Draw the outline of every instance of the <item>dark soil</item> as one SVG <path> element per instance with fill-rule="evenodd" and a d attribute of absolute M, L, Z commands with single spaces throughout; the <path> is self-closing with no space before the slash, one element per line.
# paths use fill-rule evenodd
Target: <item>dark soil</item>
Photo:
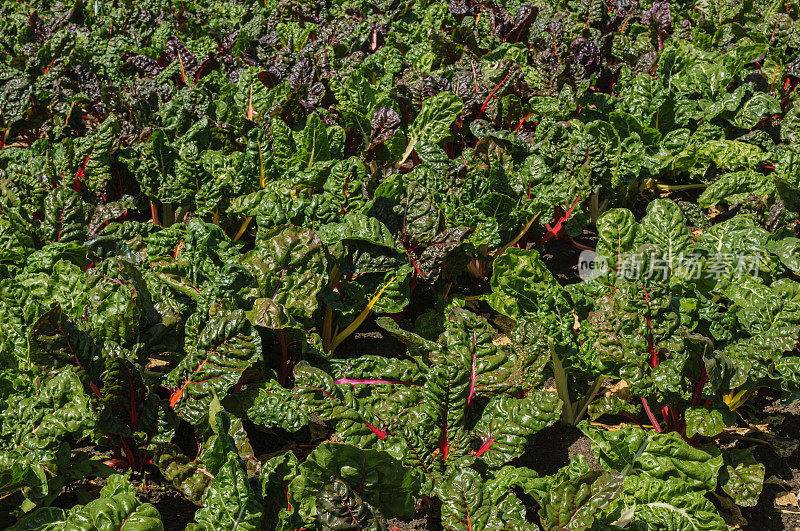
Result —
<path fill-rule="evenodd" d="M 141 502 L 153 504 L 160 512 L 165 531 L 173 531 L 184 530 L 188 524 L 194 521 L 195 512 L 199 508 L 183 497 L 181 493 L 170 487 L 162 486 L 163 481 L 158 481 L 159 477 L 149 477 L 145 483 L 141 479 L 134 476 L 129 479 L 137 490 L 137 497 Z M 92 498 L 99 496 L 100 489 L 106 484 L 105 479 L 99 478 L 66 488 L 54 501 L 52 505 L 67 510 L 78 504 L 85 504 Z"/>
<path fill-rule="evenodd" d="M 416 518 L 416 519 L 406 522 L 396 519 L 392 519 L 388 521 L 388 529 L 392 531 L 429 531 L 435 529 L 441 529 L 441 524 L 435 523 L 439 525 L 435 525 L 426 518 Z"/>
<path fill-rule="evenodd" d="M 552 475 L 564 466 L 568 464 L 571 458 L 577 455 L 582 455 L 591 469 L 600 470 L 601 468 L 592 451 L 590 441 L 578 428 L 565 425 L 559 422 L 537 433 L 523 455 L 510 463 L 515 466 L 531 468 L 541 476 Z"/>
<path fill-rule="evenodd" d="M 542 260 L 560 284 L 565 285 L 580 282 L 581 278 L 578 273 L 579 258 L 582 250 L 577 247 L 567 240 L 548 240 L 546 247 L 536 246 L 529 247 L 540 252 Z M 573 242 L 593 248 L 596 248 L 597 235 L 586 228 L 581 235 L 574 238 Z"/>
<path fill-rule="evenodd" d="M 400 356 L 405 353 L 405 349 L 404 345 L 395 339 L 376 323 L 375 317 L 371 317 L 364 322 L 355 333 L 342 342 L 335 352 L 337 358 L 351 358 L 358 357 L 369 354 L 395 357 Z"/>
<path fill-rule="evenodd" d="M 170 488 L 154 487 L 139 490 L 139 499 L 143 501 L 155 505 L 161 515 L 165 530 L 170 531 L 176 531 L 185 529 L 187 525 L 194 520 L 195 513 L 198 507 L 184 498 L 178 491 Z"/>

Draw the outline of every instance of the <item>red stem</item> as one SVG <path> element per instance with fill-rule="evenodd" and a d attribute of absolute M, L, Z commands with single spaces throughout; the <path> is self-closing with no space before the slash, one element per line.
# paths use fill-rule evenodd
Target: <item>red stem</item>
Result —
<path fill-rule="evenodd" d="M 630 415 L 622 413 L 621 412 L 621 416 L 629 419 L 635 423 L 641 428 L 644 429 L 644 427 L 639 420 Z"/>
<path fill-rule="evenodd" d="M 160 226 L 160 220 L 159 222 L 158 211 L 152 199 L 150 202 L 150 205 L 152 218 L 154 225 L 159 226 Z"/>
<path fill-rule="evenodd" d="M 662 433 L 663 430 L 652 412 L 650 409 L 646 400 L 644 397 L 640 397 L 640 399 L 647 415 L 657 433 Z"/>
<path fill-rule="evenodd" d="M 685 439 L 685 423 L 682 422 L 680 416 L 677 411 L 673 408 L 668 408 L 671 412 L 675 431 L 678 431 Z"/>
<path fill-rule="evenodd" d="M 120 436 L 125 454 L 126 458 L 130 464 L 131 468 L 136 471 L 138 471 L 139 467 L 137 462 L 135 453 L 132 450 L 127 441 L 125 437 Z"/>
<path fill-rule="evenodd" d="M 495 440 L 492 436 L 487 440 L 486 440 L 476 453 L 476 457 L 480 456 L 488 450 Z"/>
<path fill-rule="evenodd" d="M 368 427 L 378 438 L 382 440 L 386 438 L 388 435 L 385 431 L 378 428 L 366 421 L 363 422 L 368 426 Z"/>
<path fill-rule="evenodd" d="M 658 351 L 655 347 L 652 330 L 649 295 L 646 286 L 643 286 L 645 296 L 645 300 L 648 308 L 647 310 L 646 321 L 648 332 L 647 340 L 648 342 L 648 349 L 651 356 L 651 360 L 650 363 L 652 368 L 657 367 L 660 362 L 658 355 Z"/>
<path fill-rule="evenodd" d="M 581 195 L 581 191 L 579 190 L 578 194 L 573 203 L 563 216 L 558 220 L 552 228 L 549 228 L 549 224 L 544 225 L 548 228 L 548 231 L 540 241 L 539 244 L 543 243 L 555 236 L 560 236 L 563 232 L 562 224 L 571 218 L 573 209 L 574 209 L 580 200 Z"/>
<path fill-rule="evenodd" d="M 498 91 L 511 75 L 510 71 L 503 80 L 499 83 L 485 100 L 482 106 L 478 115 L 479 117 L 484 113 L 485 109 L 489 102 L 494 96 L 497 91 Z"/>
<path fill-rule="evenodd" d="M 130 468 L 129 463 L 123 459 L 112 458 L 103 462 L 105 465 L 116 468 L 121 469 L 125 469 Z"/>
<path fill-rule="evenodd" d="M 281 363 L 279 375 L 279 381 L 282 386 L 285 386 L 288 376 L 288 350 L 286 342 L 285 337 L 282 330 L 278 330 L 278 334 L 280 342 L 281 350 Z"/>
<path fill-rule="evenodd" d="M 691 405 L 696 406 L 700 404 L 700 400 L 702 391 L 704 387 L 708 380 L 706 368 L 703 362 L 701 370 L 700 376 L 698 380 L 694 385 Z"/>

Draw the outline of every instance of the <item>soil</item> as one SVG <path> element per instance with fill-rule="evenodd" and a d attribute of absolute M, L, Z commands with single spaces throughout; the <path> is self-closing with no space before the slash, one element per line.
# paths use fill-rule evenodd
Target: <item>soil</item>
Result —
<path fill-rule="evenodd" d="M 537 433 L 524 454 L 510 463 L 515 466 L 531 468 L 541 476 L 553 474 L 568 463 L 573 456 L 582 455 L 591 469 L 598 470 L 602 468 L 592 452 L 590 441 L 578 428 L 565 425 L 559 422 Z"/>
<path fill-rule="evenodd" d="M 184 530 L 188 524 L 194 521 L 195 512 L 199 508 L 184 498 L 178 491 L 171 488 L 155 487 L 140 490 L 139 498 L 141 501 L 153 504 L 158 510 L 161 515 L 163 524 L 166 531 L 173 531 Z"/>
<path fill-rule="evenodd" d="M 543 249 L 539 246 L 530 247 L 540 251 L 542 260 L 558 282 L 563 285 L 576 283 L 581 281 L 578 271 L 579 258 L 582 250 L 577 247 L 567 240 L 556 239 L 548 241 L 547 246 Z M 572 239 L 576 243 L 595 248 L 598 239 L 596 234 L 588 229 L 585 229 L 582 234 Z"/>
<path fill-rule="evenodd" d="M 153 504 L 160 513 L 165 531 L 172 531 L 184 530 L 188 524 L 194 521 L 195 512 L 199 508 L 183 497 L 181 493 L 170 487 L 164 487 L 159 484 L 160 477 L 148 477 L 146 481 L 134 476 L 129 479 L 137 490 L 137 497 L 141 502 Z M 106 483 L 105 479 L 98 478 L 65 489 L 51 505 L 68 510 L 77 504 L 86 504 L 88 496 L 95 497 L 99 496 L 99 491 Z"/>
<path fill-rule="evenodd" d="M 370 354 L 373 355 L 381 355 L 394 357 L 402 355 L 405 351 L 404 345 L 395 339 L 382 328 L 377 325 L 374 317 L 364 321 L 359 330 L 342 342 L 335 352 L 337 358 L 352 358 Z"/>
<path fill-rule="evenodd" d="M 441 524 L 437 522 L 429 522 L 428 518 L 417 518 L 407 522 L 396 519 L 392 519 L 387 522 L 387 528 L 392 531 L 424 531 L 441 529 Z"/>

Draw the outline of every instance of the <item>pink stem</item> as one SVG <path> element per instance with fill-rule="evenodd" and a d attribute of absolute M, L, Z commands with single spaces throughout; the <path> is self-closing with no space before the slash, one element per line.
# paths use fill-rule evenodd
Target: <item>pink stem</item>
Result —
<path fill-rule="evenodd" d="M 662 433 L 662 429 L 660 425 L 652 412 L 649 407 L 645 398 L 640 396 L 640 399 L 647 415 L 657 433 Z"/>

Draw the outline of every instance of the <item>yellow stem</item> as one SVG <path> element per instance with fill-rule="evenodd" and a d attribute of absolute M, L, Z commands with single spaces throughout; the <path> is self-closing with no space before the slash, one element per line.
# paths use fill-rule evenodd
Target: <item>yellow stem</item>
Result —
<path fill-rule="evenodd" d="M 378 301 L 386 289 L 398 278 L 395 276 L 381 288 L 378 292 L 368 303 L 366 307 L 356 318 L 352 323 L 334 338 L 330 351 L 333 352 L 337 346 L 353 333 L 363 322 L 369 314 L 372 308 Z"/>
<path fill-rule="evenodd" d="M 590 223 L 595 223 L 599 215 L 599 198 L 598 193 L 593 193 L 590 197 Z"/>
<path fill-rule="evenodd" d="M 503 255 L 506 250 L 514 245 L 525 235 L 532 225 L 536 219 L 540 216 L 541 212 L 537 212 L 519 233 L 516 237 L 500 249 L 496 256 L 499 257 Z"/>
<path fill-rule="evenodd" d="M 213 218 L 212 220 L 215 225 L 219 226 L 219 218 L 218 209 L 215 209 L 213 212 Z"/>
<path fill-rule="evenodd" d="M 756 389 L 744 389 L 737 392 L 733 391 L 723 396 L 724 403 L 728 406 L 731 411 L 734 411 L 747 402 L 752 395 Z"/>
<path fill-rule="evenodd" d="M 602 386 L 604 380 L 604 376 L 599 376 L 594 382 L 588 392 L 579 403 L 582 407 L 575 418 L 576 423 L 581 420 L 588 410 L 589 406 L 596 396 Z"/>
<path fill-rule="evenodd" d="M 577 412 L 570 399 L 569 394 L 567 376 L 560 359 L 556 352 L 552 338 L 548 338 L 551 354 L 551 358 L 553 365 L 556 388 L 558 396 L 563 401 L 562 412 L 563 420 L 567 425 L 574 426 L 576 423 Z"/>
<path fill-rule="evenodd" d="M 661 183 L 655 183 L 656 188 L 662 191 L 681 191 L 698 189 L 705 188 L 709 185 L 702 183 L 680 185 L 669 185 Z"/>
<path fill-rule="evenodd" d="M 258 147 L 260 168 L 259 183 L 262 190 L 265 186 L 265 176 L 264 169 L 263 156 L 261 146 L 259 142 Z"/>
<path fill-rule="evenodd" d="M 232 240 L 234 242 L 238 241 L 245 232 L 246 231 L 248 226 L 252 219 L 251 215 L 244 220 L 237 233 Z"/>

